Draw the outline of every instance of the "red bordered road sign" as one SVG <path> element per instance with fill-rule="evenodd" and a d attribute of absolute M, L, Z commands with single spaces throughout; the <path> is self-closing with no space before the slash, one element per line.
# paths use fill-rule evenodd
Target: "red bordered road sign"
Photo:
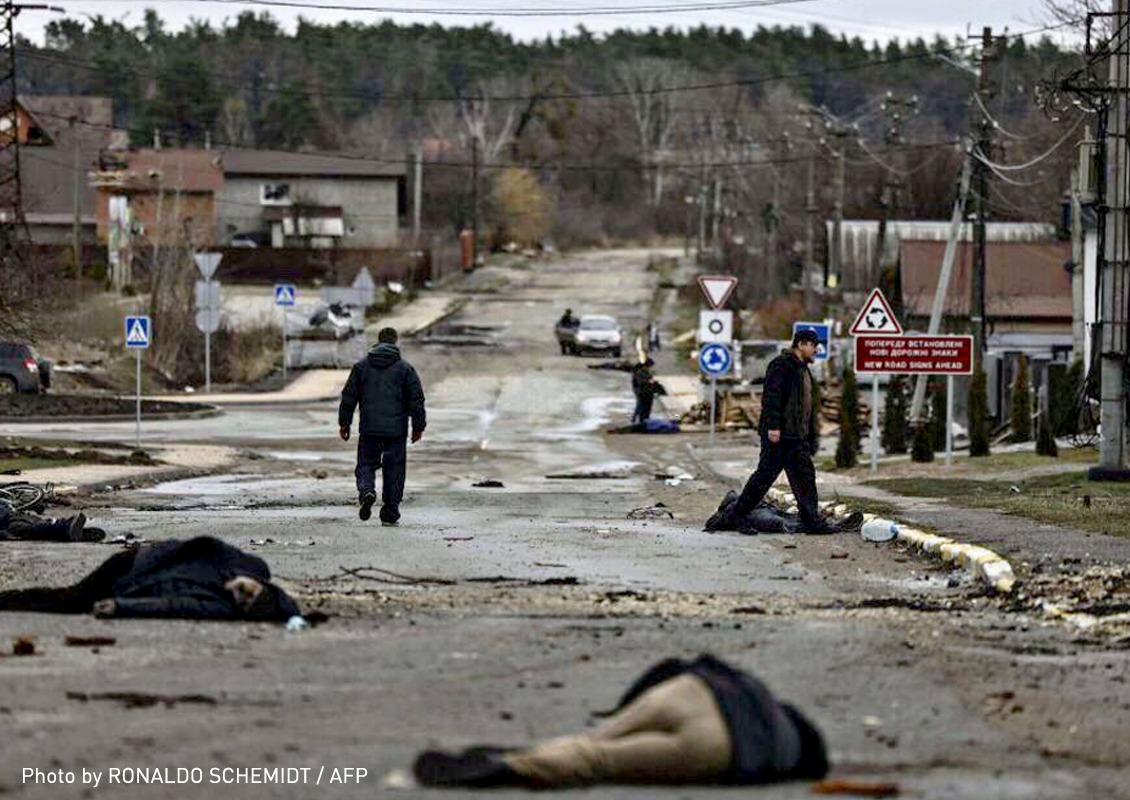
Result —
<path fill-rule="evenodd" d="M 849 335 L 856 336 L 902 335 L 903 331 L 902 327 L 880 289 L 876 288 L 872 292 L 849 330 Z"/>
<path fill-rule="evenodd" d="M 697 280 L 703 292 L 712 308 L 719 309 L 725 306 L 735 289 L 739 279 L 732 276 L 713 276 L 699 276 Z"/>
<path fill-rule="evenodd" d="M 908 336 L 858 336 L 854 339 L 856 373 L 920 374 L 927 375 L 970 375 L 973 371 L 973 337 L 968 335 L 912 335 Z"/>

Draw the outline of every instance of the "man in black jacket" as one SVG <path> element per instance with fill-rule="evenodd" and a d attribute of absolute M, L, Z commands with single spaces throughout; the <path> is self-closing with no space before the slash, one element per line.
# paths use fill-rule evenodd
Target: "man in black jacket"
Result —
<path fill-rule="evenodd" d="M 68 542 L 98 542 L 105 538 L 105 532 L 101 528 L 86 527 L 87 517 L 81 512 L 71 517 L 55 518 L 46 518 L 29 511 L 16 511 L 6 502 L 0 499 L 0 541 L 9 540 Z"/>
<path fill-rule="evenodd" d="M 199 537 L 187 541 L 171 540 L 120 552 L 110 557 L 92 573 L 75 585 L 61 588 L 34 588 L 0 592 L 0 610 L 71 614 L 93 613 L 100 617 L 130 617 L 286 621 L 301 614 L 296 604 L 282 589 L 272 584 L 269 568 L 263 560 L 212 537 Z"/>
<path fill-rule="evenodd" d="M 379 467 L 383 472 L 381 519 L 382 525 L 398 524 L 406 477 L 406 454 L 410 419 L 412 443 L 418 442 L 422 437 L 426 426 L 425 399 L 420 380 L 414 368 L 401 358 L 396 329 L 386 327 L 379 331 L 377 345 L 353 367 L 342 393 L 339 411 L 340 438 L 348 442 L 355 407 L 361 406 L 355 473 L 360 505 L 359 517 L 368 521 L 375 501 L 375 472 Z"/>
<path fill-rule="evenodd" d="M 825 521 L 819 513 L 813 458 L 818 446 L 818 413 L 815 403 L 814 381 L 808 367 L 814 360 L 818 344 L 816 332 L 811 329 L 801 329 L 795 334 L 791 348 L 775 358 L 768 367 L 763 392 L 760 423 L 761 449 L 758 467 L 746 484 L 733 510 L 734 517 L 740 519 L 756 508 L 783 469 L 796 499 L 801 526 L 807 534 L 835 533 L 837 529 Z"/>

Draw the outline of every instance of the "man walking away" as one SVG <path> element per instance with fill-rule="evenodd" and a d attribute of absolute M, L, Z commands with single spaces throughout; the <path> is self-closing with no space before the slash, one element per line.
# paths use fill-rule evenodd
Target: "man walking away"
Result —
<path fill-rule="evenodd" d="M 647 390 L 654 377 L 651 369 L 654 365 L 652 358 L 648 358 L 632 367 L 631 374 L 631 386 L 636 402 L 631 420 L 633 424 L 645 422 L 649 418 L 654 395 Z"/>
<path fill-rule="evenodd" d="M 369 351 L 366 357 L 354 365 L 342 393 L 339 414 L 340 437 L 345 441 L 349 441 L 354 409 L 360 405 L 359 433 L 355 474 L 359 496 L 361 520 L 369 520 L 375 500 L 375 472 L 379 467 L 383 471 L 382 504 L 379 516 L 383 525 L 396 525 L 400 517 L 399 506 L 403 497 L 406 475 L 406 453 L 410 418 L 412 443 L 418 442 L 422 437 L 426 426 L 425 399 L 420 380 L 414 368 L 400 357 L 397 330 L 385 327 L 378 332 L 378 344 Z"/>
<path fill-rule="evenodd" d="M 801 526 L 807 534 L 835 533 L 838 529 L 824 521 L 819 512 L 813 457 L 818 445 L 817 411 L 814 405 L 813 379 L 808 367 L 814 360 L 819 340 L 813 329 L 800 329 L 795 335 L 791 347 L 775 358 L 768 367 L 764 387 L 760 423 L 761 449 L 758 467 L 746 484 L 733 510 L 734 517 L 741 520 L 760 503 L 781 472 L 785 472 L 797 502 Z"/>

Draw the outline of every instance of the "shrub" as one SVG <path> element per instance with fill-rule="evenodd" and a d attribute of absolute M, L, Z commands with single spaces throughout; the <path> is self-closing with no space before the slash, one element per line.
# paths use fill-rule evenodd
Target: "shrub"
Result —
<path fill-rule="evenodd" d="M 935 452 L 944 451 L 946 446 L 946 418 L 947 412 L 946 379 L 934 377 L 929 380 L 930 402 L 930 413 L 928 425 L 928 443 Z"/>
<path fill-rule="evenodd" d="M 1018 369 L 1011 388 L 1010 439 L 1014 442 L 1026 442 L 1032 440 L 1032 398 L 1030 382 L 1028 360 L 1026 356 L 1020 355 L 1018 359 Z"/>
<path fill-rule="evenodd" d="M 913 439 L 912 456 L 913 461 L 919 463 L 928 463 L 934 461 L 934 450 L 931 441 L 932 437 L 929 424 L 917 424 L 915 428 Z"/>
<path fill-rule="evenodd" d="M 859 446 L 859 430 L 858 425 L 859 403 L 857 386 L 854 371 L 849 368 L 844 371 L 840 419 L 840 436 L 835 455 L 835 463 L 838 468 L 850 468 L 856 466 Z"/>
<path fill-rule="evenodd" d="M 901 376 L 894 376 L 888 384 L 883 418 L 881 443 L 886 453 L 894 454 L 905 454 L 908 448 L 907 435 L 907 389 L 905 379 Z"/>
<path fill-rule="evenodd" d="M 983 369 L 978 369 L 970 382 L 968 397 L 969 419 L 970 454 L 974 457 L 982 457 L 990 455 L 990 447 L 988 423 L 988 414 L 987 377 Z"/>

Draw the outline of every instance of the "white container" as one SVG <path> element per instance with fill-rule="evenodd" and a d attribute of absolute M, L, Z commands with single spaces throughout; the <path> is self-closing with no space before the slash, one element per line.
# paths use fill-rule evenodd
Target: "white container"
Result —
<path fill-rule="evenodd" d="M 886 542 L 895 538 L 899 531 L 899 525 L 894 521 L 878 518 L 869 521 L 864 524 L 861 529 L 861 535 L 864 540 L 874 542 Z"/>

